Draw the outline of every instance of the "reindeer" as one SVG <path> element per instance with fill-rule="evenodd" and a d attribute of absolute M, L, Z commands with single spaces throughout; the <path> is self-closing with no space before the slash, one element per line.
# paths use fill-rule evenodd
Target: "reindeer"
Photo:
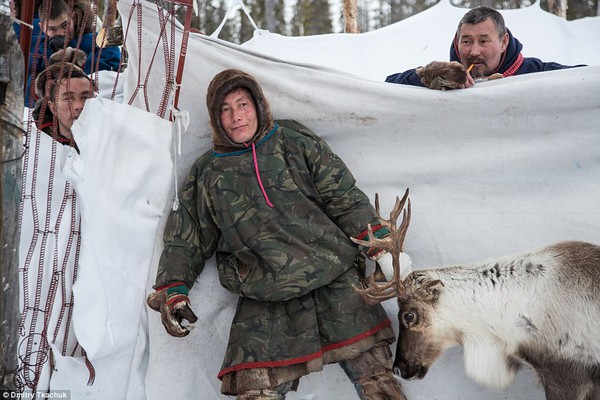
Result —
<path fill-rule="evenodd" d="M 377 196 L 376 209 L 384 225 L 392 232 L 387 238 L 376 239 L 371 233 L 366 241 L 352 239 L 356 244 L 381 247 L 393 255 L 394 277 L 388 282 L 380 285 L 374 275 L 367 278 L 364 288 L 356 288 L 366 303 L 373 304 L 395 297 L 398 301 L 400 329 L 394 363 L 394 374 L 405 379 L 421 379 L 444 350 L 455 345 L 463 345 L 465 370 L 470 377 L 487 387 L 504 388 L 509 385 L 522 365 L 529 365 L 538 375 L 548 400 L 600 400 L 600 246 L 577 241 L 561 242 L 520 254 L 477 263 L 410 272 L 404 280 L 400 280 L 399 252 L 403 250 L 403 243 L 410 219 L 410 199 L 400 228 L 396 229 L 396 221 L 404 206 L 408 191 L 401 202 L 397 199 L 388 221 L 381 218 Z"/>

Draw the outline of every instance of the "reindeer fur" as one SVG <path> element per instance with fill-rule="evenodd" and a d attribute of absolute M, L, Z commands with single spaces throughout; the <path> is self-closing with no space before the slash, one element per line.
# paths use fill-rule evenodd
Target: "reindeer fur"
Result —
<path fill-rule="evenodd" d="M 437 269 L 414 271 L 404 280 L 405 294 L 398 298 L 400 313 L 400 332 L 393 372 L 407 379 L 423 377 L 430 366 L 446 348 L 458 344 L 463 346 L 465 369 L 469 376 L 484 385 L 500 388 L 510 385 L 521 365 L 528 365 L 537 372 L 549 400 L 600 400 L 600 246 L 581 242 L 562 242 L 520 255 L 492 260 L 477 264 Z"/>

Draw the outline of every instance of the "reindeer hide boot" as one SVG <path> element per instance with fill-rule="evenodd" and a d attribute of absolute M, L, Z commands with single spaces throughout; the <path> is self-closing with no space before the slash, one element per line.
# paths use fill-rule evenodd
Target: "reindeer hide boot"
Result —
<path fill-rule="evenodd" d="M 347 360 L 340 362 L 341 366 L 354 385 L 361 400 L 406 400 L 399 381 L 394 376 L 392 372 L 392 355 L 388 345 L 377 345 L 353 359 Z"/>
<path fill-rule="evenodd" d="M 296 390 L 299 382 L 299 379 L 293 381 L 287 382 L 271 389 L 253 389 L 245 391 L 237 396 L 235 400 L 284 400 L 288 391 L 292 390 Z"/>

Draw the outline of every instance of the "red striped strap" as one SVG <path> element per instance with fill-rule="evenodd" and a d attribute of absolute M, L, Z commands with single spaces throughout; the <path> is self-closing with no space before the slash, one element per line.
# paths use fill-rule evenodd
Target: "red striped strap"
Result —
<path fill-rule="evenodd" d="M 503 77 L 513 76 L 523 63 L 524 59 L 524 58 L 521 52 L 519 54 L 515 62 L 503 73 L 502 72 Z"/>

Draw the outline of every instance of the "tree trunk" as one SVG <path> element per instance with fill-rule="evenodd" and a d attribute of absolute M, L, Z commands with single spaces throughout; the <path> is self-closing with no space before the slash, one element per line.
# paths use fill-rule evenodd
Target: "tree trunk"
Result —
<path fill-rule="evenodd" d="M 567 11 L 568 5 L 567 0 L 548 0 L 548 11 L 562 18 L 566 19 L 567 17 Z"/>
<path fill-rule="evenodd" d="M 264 13 L 265 23 L 265 27 L 269 32 L 276 33 L 276 16 L 275 12 L 276 0 L 265 0 L 265 9 Z"/>
<path fill-rule="evenodd" d="M 11 20 L 7 15 L 0 14 L 0 131 L 2 135 L 0 150 L 0 189 L 2 201 L 0 205 L 0 215 L 2 219 L 0 230 L 0 278 L 2 290 L 0 294 L 0 386 L 4 389 L 15 390 L 15 374 L 17 367 L 17 353 L 19 310 L 18 257 L 18 226 L 21 180 L 21 156 L 23 152 L 22 137 L 23 96 L 24 64 L 23 56 L 14 33 Z"/>
<path fill-rule="evenodd" d="M 343 10 L 345 22 L 345 33 L 359 33 L 357 19 L 358 9 L 357 0 L 343 0 Z"/>

